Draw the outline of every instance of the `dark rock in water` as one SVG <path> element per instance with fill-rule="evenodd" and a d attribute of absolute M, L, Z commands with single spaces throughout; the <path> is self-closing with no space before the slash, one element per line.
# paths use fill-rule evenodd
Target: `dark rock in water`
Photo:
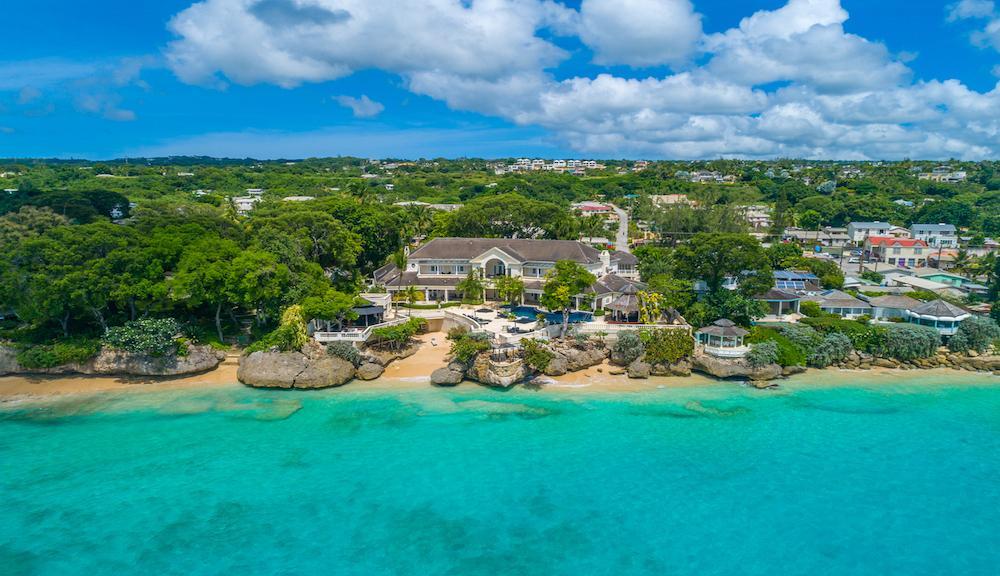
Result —
<path fill-rule="evenodd" d="M 432 385 L 443 386 L 455 386 L 462 382 L 464 378 L 464 372 L 459 370 L 454 370 L 449 367 L 444 367 L 433 371 L 430 378 Z"/>
<path fill-rule="evenodd" d="M 361 364 L 356 371 L 356 377 L 362 380 L 373 380 L 383 375 L 384 369 L 381 365 L 376 363 L 367 362 Z"/>

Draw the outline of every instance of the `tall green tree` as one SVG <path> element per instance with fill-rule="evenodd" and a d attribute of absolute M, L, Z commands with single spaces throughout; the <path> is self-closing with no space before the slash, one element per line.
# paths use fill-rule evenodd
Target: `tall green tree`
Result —
<path fill-rule="evenodd" d="M 741 293 L 750 296 L 767 291 L 774 284 L 770 263 L 766 254 L 758 241 L 751 236 L 745 234 L 709 233 L 700 233 L 678 247 L 673 254 L 674 269 L 677 277 L 692 281 L 701 280 L 705 282 L 710 293 L 716 293 L 724 289 L 723 284 L 727 278 L 737 279 Z"/>
<path fill-rule="evenodd" d="M 225 239 L 208 237 L 190 246 L 182 256 L 171 284 L 171 298 L 192 308 L 206 306 L 214 309 L 214 321 L 220 342 L 224 340 L 221 319 L 222 308 L 229 302 L 232 271 L 232 261 L 240 255 L 240 248 L 235 242 Z"/>
<path fill-rule="evenodd" d="M 576 296 L 584 293 L 595 281 L 596 277 L 578 263 L 568 260 L 561 260 L 547 273 L 542 295 L 540 300 L 541 304 L 551 311 L 561 313 L 563 317 L 561 335 L 564 337 L 568 329 L 570 315 L 574 306 Z"/>

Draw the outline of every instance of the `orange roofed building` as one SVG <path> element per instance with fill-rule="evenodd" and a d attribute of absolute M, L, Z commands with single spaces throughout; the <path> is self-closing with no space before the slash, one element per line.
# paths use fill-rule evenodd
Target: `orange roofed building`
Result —
<path fill-rule="evenodd" d="M 927 266 L 927 259 L 931 252 L 926 242 L 922 240 L 881 236 L 873 236 L 866 239 L 864 248 L 873 260 L 893 266 L 904 268 L 918 268 Z"/>

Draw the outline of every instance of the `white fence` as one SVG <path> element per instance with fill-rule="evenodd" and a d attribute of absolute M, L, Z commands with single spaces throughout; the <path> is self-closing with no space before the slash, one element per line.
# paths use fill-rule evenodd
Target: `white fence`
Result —
<path fill-rule="evenodd" d="M 398 318 L 385 322 L 369 326 L 365 328 L 351 329 L 338 332 L 316 332 L 312 335 L 316 341 L 321 343 L 328 342 L 344 341 L 351 342 L 365 342 L 370 338 L 373 331 L 378 328 L 393 326 L 405 323 L 409 319 L 404 317 Z"/>

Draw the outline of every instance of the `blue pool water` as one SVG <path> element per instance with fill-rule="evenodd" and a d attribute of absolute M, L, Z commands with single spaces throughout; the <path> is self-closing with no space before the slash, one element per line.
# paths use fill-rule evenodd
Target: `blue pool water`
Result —
<path fill-rule="evenodd" d="M 476 387 L 388 392 L 346 388 L 314 393 L 256 391 L 242 388 L 110 395 L 0 411 L 0 573 L 41 575 L 392 574 L 420 575 L 573 574 L 908 575 L 995 574 L 1000 561 L 1000 386 L 967 376 L 944 385 L 901 384 L 760 392 L 729 385 L 626 393 L 528 391 L 494 392 Z"/>
<path fill-rule="evenodd" d="M 552 323 L 561 323 L 563 320 L 561 313 L 549 313 L 536 307 L 530 306 L 514 306 L 509 311 L 519 318 L 536 319 L 538 314 L 545 313 L 548 321 Z M 573 323 L 591 322 L 592 318 L 592 312 L 575 311 L 570 313 L 569 321 Z"/>

